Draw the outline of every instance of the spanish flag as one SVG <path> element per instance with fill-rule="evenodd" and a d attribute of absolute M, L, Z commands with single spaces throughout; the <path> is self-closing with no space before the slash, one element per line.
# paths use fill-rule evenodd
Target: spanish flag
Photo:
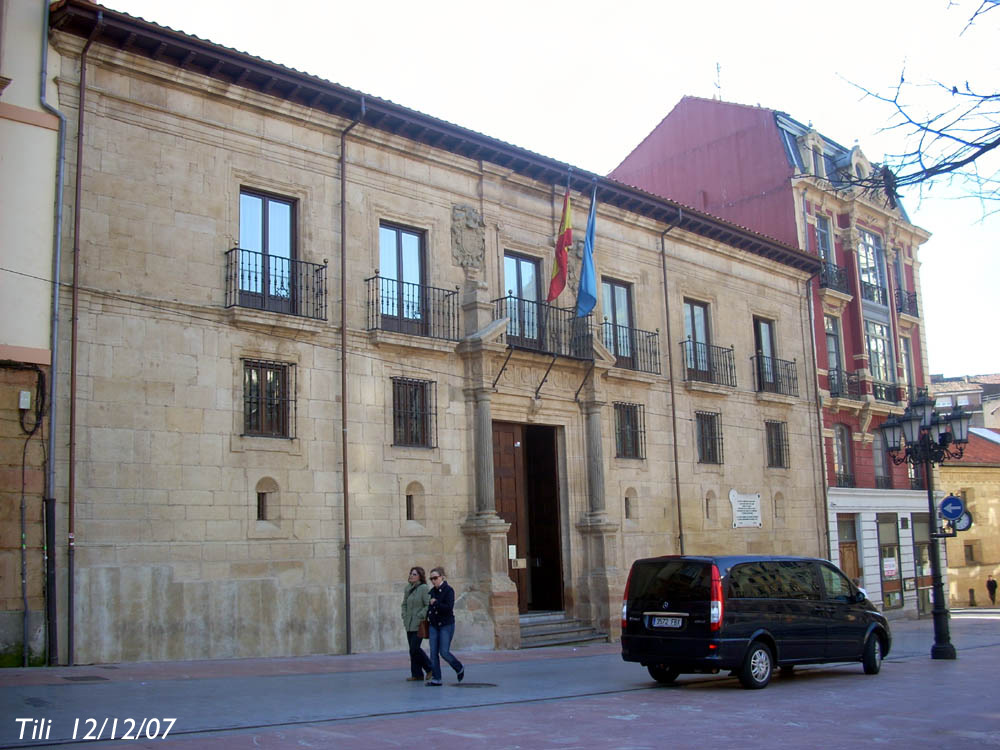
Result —
<path fill-rule="evenodd" d="M 572 242 L 571 213 L 569 190 L 568 185 L 564 197 L 562 217 L 556 244 L 553 271 L 546 301 L 550 303 L 558 297 L 565 287 L 567 276 L 568 248 Z"/>

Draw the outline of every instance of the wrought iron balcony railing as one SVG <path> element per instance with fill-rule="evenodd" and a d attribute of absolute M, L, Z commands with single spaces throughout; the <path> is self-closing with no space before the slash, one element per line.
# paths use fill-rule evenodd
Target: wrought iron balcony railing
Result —
<path fill-rule="evenodd" d="M 847 372 L 840 368 L 835 368 L 828 371 L 828 381 L 829 391 L 832 398 L 846 398 L 856 400 L 862 400 L 860 379 L 856 374 Z"/>
<path fill-rule="evenodd" d="M 819 279 L 820 287 L 833 289 L 845 293 L 849 293 L 848 276 L 847 269 L 830 262 L 824 262 L 821 268 Z"/>
<path fill-rule="evenodd" d="M 866 300 L 874 302 L 883 306 L 887 306 L 887 291 L 884 287 L 875 285 L 863 281 L 861 282 L 862 292 L 862 297 Z"/>
<path fill-rule="evenodd" d="M 786 361 L 758 354 L 750 358 L 753 362 L 757 391 L 792 396 L 799 396 L 796 366 L 794 361 Z"/>
<path fill-rule="evenodd" d="M 685 380 L 711 383 L 717 385 L 736 387 L 737 383 L 733 348 L 727 349 L 687 339 L 681 342 L 683 360 L 685 368 Z"/>
<path fill-rule="evenodd" d="M 881 382 L 877 381 L 872 381 L 872 393 L 875 399 L 882 402 L 891 403 L 900 403 L 900 388 L 894 383 Z"/>
<path fill-rule="evenodd" d="M 853 473 L 845 472 L 837 472 L 835 475 L 836 486 L 843 488 L 851 488 L 855 487 L 855 477 Z"/>
<path fill-rule="evenodd" d="M 926 490 L 926 483 L 925 479 L 922 475 L 916 474 L 909 478 L 910 486 L 911 490 Z"/>
<path fill-rule="evenodd" d="M 658 344 L 658 333 L 612 324 L 606 320 L 602 325 L 603 342 L 605 347 L 616 356 L 616 367 L 660 375 L 660 360 Z"/>
<path fill-rule="evenodd" d="M 914 317 L 919 317 L 916 292 L 910 292 L 903 290 L 895 289 L 895 301 L 898 314 L 905 314 Z"/>
<path fill-rule="evenodd" d="M 592 316 L 576 317 L 575 308 L 560 308 L 541 302 L 510 295 L 494 300 L 494 319 L 498 320 L 506 317 L 508 322 L 504 339 L 510 347 L 547 354 L 586 360 L 594 359 Z"/>
<path fill-rule="evenodd" d="M 377 275 L 366 279 L 368 290 L 368 330 L 382 330 L 438 339 L 459 340 L 458 314 L 458 295 L 456 290 L 449 290 L 387 278 Z"/>
<path fill-rule="evenodd" d="M 233 248 L 225 253 L 226 283 L 226 307 L 241 307 L 280 313 L 321 320 L 327 320 L 326 266 L 238 248 Z"/>
<path fill-rule="evenodd" d="M 893 484 L 891 476 L 883 476 L 875 475 L 875 482 L 876 488 L 881 489 L 893 489 Z"/>

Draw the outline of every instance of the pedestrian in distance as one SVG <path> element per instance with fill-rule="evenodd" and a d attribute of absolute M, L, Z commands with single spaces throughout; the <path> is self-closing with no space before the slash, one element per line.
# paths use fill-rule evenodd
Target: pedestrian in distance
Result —
<path fill-rule="evenodd" d="M 421 646 L 423 638 L 427 636 L 427 614 L 430 598 L 430 588 L 426 581 L 424 568 L 415 565 L 409 572 L 407 585 L 404 590 L 402 604 L 402 618 L 408 641 L 411 675 L 407 681 L 429 680 L 431 676 L 431 664 L 428 656 Z"/>
<path fill-rule="evenodd" d="M 992 605 L 996 605 L 996 600 L 997 582 L 992 574 L 987 576 L 986 586 L 989 598 Z"/>
<path fill-rule="evenodd" d="M 432 585 L 427 616 L 429 623 L 430 660 L 432 673 L 431 678 L 426 681 L 426 686 L 442 686 L 442 677 L 440 660 L 444 659 L 454 670 L 460 683 L 465 675 L 464 665 L 449 651 L 455 630 L 455 619 L 454 614 L 455 592 L 447 582 L 443 568 L 436 567 L 431 569 L 429 579 Z"/>

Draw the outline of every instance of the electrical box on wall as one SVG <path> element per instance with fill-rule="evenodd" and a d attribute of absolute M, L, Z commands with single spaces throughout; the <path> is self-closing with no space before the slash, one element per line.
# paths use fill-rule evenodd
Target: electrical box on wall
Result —
<path fill-rule="evenodd" d="M 31 392 L 26 390 L 19 391 L 19 404 L 18 408 L 22 410 L 26 410 L 31 408 Z"/>

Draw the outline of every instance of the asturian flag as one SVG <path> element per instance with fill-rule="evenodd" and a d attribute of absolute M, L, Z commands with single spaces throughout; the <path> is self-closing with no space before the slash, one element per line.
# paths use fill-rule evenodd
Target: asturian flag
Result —
<path fill-rule="evenodd" d="M 595 236 L 596 206 L 596 194 L 597 186 L 595 185 L 593 190 L 592 197 L 586 230 L 582 264 L 578 290 L 576 316 L 581 317 L 588 315 L 593 309 L 596 303 L 597 290 L 593 255 Z"/>

